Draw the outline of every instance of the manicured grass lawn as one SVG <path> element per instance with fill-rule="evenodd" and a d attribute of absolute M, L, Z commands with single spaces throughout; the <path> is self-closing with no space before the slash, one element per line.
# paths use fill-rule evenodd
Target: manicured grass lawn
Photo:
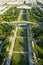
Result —
<path fill-rule="evenodd" d="M 21 21 L 27 21 L 28 20 L 27 17 L 27 10 L 25 9 L 23 9 L 23 12 L 21 17 Z"/>
<path fill-rule="evenodd" d="M 5 24 L 0 24 L 0 65 L 1 65 L 3 61 L 3 57 L 4 58 L 8 56 L 8 51 L 6 51 L 7 47 L 9 46 L 10 49 L 11 41 L 10 43 L 9 38 L 12 34 L 13 37 L 13 32 L 11 31 L 15 29 L 16 28 L 11 26 L 13 25 Z"/>
<path fill-rule="evenodd" d="M 20 10 L 16 9 L 16 7 L 12 7 L 8 9 L 4 14 L 0 15 L 0 22 L 5 21 L 10 22 L 18 20 L 18 15 L 19 17 Z"/>
<path fill-rule="evenodd" d="M 40 9 L 36 8 L 33 7 L 31 10 L 28 10 L 28 20 L 32 22 L 43 22 L 43 13 L 38 10 Z"/>
<path fill-rule="evenodd" d="M 13 54 L 11 62 L 11 65 L 29 65 L 28 55 L 26 54 Z"/>
<path fill-rule="evenodd" d="M 28 10 L 28 21 L 34 22 L 38 22 L 39 20 L 40 19 L 36 16 L 34 16 L 33 12 L 32 14 L 32 10 Z"/>
<path fill-rule="evenodd" d="M 27 37 L 27 29 L 22 29 L 24 28 L 20 29 L 19 27 L 17 34 L 17 36 Z"/>
<path fill-rule="evenodd" d="M 4 56 L 7 46 L 11 43 L 9 43 L 9 39 L 8 39 L 11 33 L 12 28 L 11 27 L 10 25 L 6 24 L 0 24 L 0 42 L 1 40 L 2 44 L 0 44 L 1 47 L 2 45 L 1 52 Z"/>
<path fill-rule="evenodd" d="M 22 19 L 23 21 L 27 21 L 27 14 L 23 14 L 22 17 Z"/>
<path fill-rule="evenodd" d="M 12 27 L 10 25 L 6 24 L 0 24 L 0 39 L 3 38 L 8 37 L 6 36 L 10 35 L 10 33 L 12 29 Z"/>
<path fill-rule="evenodd" d="M 30 28 L 32 33 L 31 36 L 31 40 L 33 38 L 35 41 L 34 42 L 36 55 L 38 61 L 38 65 L 43 65 L 43 26 L 39 26 L 35 25 L 37 26 L 31 26 L 31 28 Z"/>
<path fill-rule="evenodd" d="M 28 50 L 28 39 L 26 38 L 16 38 L 16 41 L 14 47 L 14 51 L 23 52 L 27 52 Z"/>

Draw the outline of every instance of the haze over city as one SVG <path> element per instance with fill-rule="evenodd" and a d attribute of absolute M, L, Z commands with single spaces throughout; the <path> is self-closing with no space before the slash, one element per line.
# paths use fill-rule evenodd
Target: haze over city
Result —
<path fill-rule="evenodd" d="M 18 1 L 16 0 L 0 0 L 0 2 L 9 1 Z M 43 0 L 36 0 L 38 1 L 42 3 L 43 3 Z M 31 1 L 29 0 L 25 0 L 26 1 Z M 23 0 L 21 0 L 22 2 Z M 35 0 L 31 0 L 33 1 Z M 19 0 L 19 1 L 20 1 L 20 0 Z"/>

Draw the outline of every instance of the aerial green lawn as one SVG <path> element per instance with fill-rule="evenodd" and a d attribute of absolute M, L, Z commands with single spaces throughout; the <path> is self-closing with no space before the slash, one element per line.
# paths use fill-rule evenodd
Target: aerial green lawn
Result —
<path fill-rule="evenodd" d="M 35 25 L 37 26 L 31 26 L 30 28 L 31 32 L 32 32 L 30 36 L 32 40 L 33 38 L 35 41 L 34 40 L 35 50 L 36 56 L 38 61 L 38 65 L 43 65 L 43 26 L 39 26 Z"/>
<path fill-rule="evenodd" d="M 19 28 L 17 34 L 17 38 L 19 36 L 23 37 L 27 37 L 27 29 L 21 28 Z"/>
<path fill-rule="evenodd" d="M 12 27 L 10 25 L 6 24 L 0 24 L 0 38 L 4 38 L 8 36 L 8 34 L 9 36 L 12 29 Z"/>
<path fill-rule="evenodd" d="M 39 20 L 40 19 L 36 17 L 38 16 L 34 16 L 33 12 L 32 14 L 32 10 L 28 10 L 28 21 L 34 22 L 38 22 Z"/>
<path fill-rule="evenodd" d="M 19 11 L 16 7 L 12 7 L 10 8 L 5 12 L 1 15 L 0 16 L 0 22 L 7 21 L 8 22 L 17 21 L 18 19 L 18 15 L 19 17 L 20 9 Z"/>
<path fill-rule="evenodd" d="M 34 7 L 30 10 L 28 10 L 28 21 L 35 22 L 43 22 L 43 13 L 41 11 L 40 12 L 38 8 L 34 8 Z"/>
<path fill-rule="evenodd" d="M 9 65 L 29 65 L 29 59 L 27 58 L 29 58 L 28 55 L 29 54 L 13 54 L 12 57 L 11 64 Z"/>
<path fill-rule="evenodd" d="M 21 17 L 21 21 L 28 21 L 28 16 L 27 18 L 28 13 L 27 15 L 27 10 L 25 9 L 23 9 L 23 12 Z"/>
<path fill-rule="evenodd" d="M 12 34 L 13 36 L 12 30 L 15 28 L 12 28 L 12 25 L 4 24 L 0 24 L 0 65 L 1 65 L 3 61 L 3 57 L 4 58 L 8 56 L 8 52 L 7 50 L 6 52 L 8 45 L 10 49 L 11 41 L 10 43 L 9 38 Z"/>
<path fill-rule="evenodd" d="M 26 38 L 16 38 L 16 41 L 14 47 L 14 51 L 23 52 L 27 52 L 28 50 L 28 39 Z"/>

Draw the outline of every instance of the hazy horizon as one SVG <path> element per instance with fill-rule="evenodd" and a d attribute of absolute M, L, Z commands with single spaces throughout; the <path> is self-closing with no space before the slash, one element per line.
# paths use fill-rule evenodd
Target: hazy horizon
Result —
<path fill-rule="evenodd" d="M 0 0 L 0 2 L 9 1 L 11 0 L 9 0 Z M 43 3 L 43 0 L 37 0 L 42 3 Z M 16 0 L 12 0 L 13 1 L 18 1 Z M 26 1 L 28 0 L 24 0 Z"/>

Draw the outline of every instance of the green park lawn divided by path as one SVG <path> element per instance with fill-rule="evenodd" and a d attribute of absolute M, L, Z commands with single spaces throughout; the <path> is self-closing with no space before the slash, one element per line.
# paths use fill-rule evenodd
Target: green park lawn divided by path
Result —
<path fill-rule="evenodd" d="M 29 65 L 29 56 L 28 53 L 29 55 L 28 46 L 28 40 L 27 33 L 27 29 L 26 28 L 18 27 L 18 30 L 16 38 L 14 47 L 13 52 L 11 63 L 10 65 Z M 22 34 L 22 35 L 21 36 L 21 34 Z M 23 36 L 23 34 L 24 34 L 24 35 Z"/>
<path fill-rule="evenodd" d="M 8 47 L 10 50 L 11 41 L 10 43 L 9 38 L 12 34 L 13 37 L 13 32 L 11 31 L 16 29 L 11 25 L 5 24 L 4 24 L 0 24 L 0 65 L 2 64 L 4 58 L 8 56 L 8 51 L 6 51 Z M 13 28 L 12 29 L 12 27 L 13 27 Z"/>
<path fill-rule="evenodd" d="M 32 37 L 30 37 L 32 41 L 33 39 L 34 44 L 34 48 L 32 52 L 33 54 L 35 48 L 35 52 L 38 63 L 38 65 L 43 65 L 43 26 L 39 26 L 35 25 L 30 27 L 31 30 L 30 31 L 32 32 L 30 36 Z"/>
<path fill-rule="evenodd" d="M 13 54 L 12 57 L 11 64 L 9 65 L 29 65 L 29 63 L 28 54 Z"/>
<path fill-rule="evenodd" d="M 30 10 L 28 10 L 28 21 L 35 22 L 43 22 L 43 12 L 39 11 L 39 9 L 34 7 Z"/>
<path fill-rule="evenodd" d="M 14 51 L 21 52 L 28 52 L 28 43 L 27 32 L 27 28 L 23 28 L 22 27 L 18 28 L 18 30 L 15 43 L 14 47 Z"/>
<path fill-rule="evenodd" d="M 0 24 L 0 65 L 3 62 L 3 59 L 5 57 L 6 54 L 6 47 L 9 45 L 8 35 L 7 34 L 10 29 L 9 25 L 6 26 L 6 25 L 2 25 Z M 7 38 L 6 37 L 7 37 Z M 7 39 L 7 40 L 6 39 Z M 5 40 L 6 40 L 6 41 Z"/>
<path fill-rule="evenodd" d="M 7 22 L 18 21 L 19 13 L 20 13 L 20 9 L 18 9 L 15 7 L 10 7 L 8 10 L 1 15 L 0 16 L 0 22 L 5 22 L 3 21 Z"/>
<path fill-rule="evenodd" d="M 28 21 L 28 15 L 27 17 L 28 14 L 26 9 L 21 10 L 23 11 L 22 14 L 20 21 Z"/>
<path fill-rule="evenodd" d="M 1 15 L 0 16 L 0 23 L 3 22 L 11 22 L 18 21 L 19 16 L 21 11 L 22 11 L 22 13 L 20 17 L 20 21 L 23 21 L 21 22 L 25 21 L 25 22 L 27 21 L 30 22 L 28 21 L 33 22 L 43 22 L 43 12 L 39 11 L 39 9 L 38 8 L 34 8 L 33 6 L 33 8 L 29 10 L 30 9 L 26 10 L 28 9 L 18 9 L 15 7 L 10 7 L 8 10 Z"/>
<path fill-rule="evenodd" d="M 25 28 L 18 28 L 17 37 L 19 36 L 22 37 L 27 37 L 27 29 Z"/>
<path fill-rule="evenodd" d="M 26 38 L 16 38 L 16 41 L 14 47 L 14 51 L 21 52 L 28 52 L 28 39 Z"/>

